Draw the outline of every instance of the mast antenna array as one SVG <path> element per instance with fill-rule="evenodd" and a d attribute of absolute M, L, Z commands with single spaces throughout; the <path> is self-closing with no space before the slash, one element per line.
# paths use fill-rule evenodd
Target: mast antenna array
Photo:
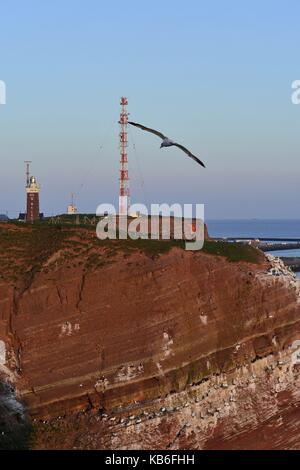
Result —
<path fill-rule="evenodd" d="M 126 97 L 122 97 L 120 101 L 121 108 L 120 117 L 120 167 L 119 190 L 119 215 L 127 215 L 130 204 L 130 191 L 129 187 L 128 164 L 127 148 L 128 144 L 127 134 L 128 114 L 127 109 L 128 101 Z"/>

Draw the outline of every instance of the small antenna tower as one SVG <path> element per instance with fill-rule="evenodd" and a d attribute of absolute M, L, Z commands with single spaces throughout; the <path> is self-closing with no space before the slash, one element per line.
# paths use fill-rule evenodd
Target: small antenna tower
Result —
<path fill-rule="evenodd" d="M 29 187 L 30 183 L 30 164 L 33 162 L 31 161 L 24 161 L 24 162 L 26 165 L 26 187 Z"/>

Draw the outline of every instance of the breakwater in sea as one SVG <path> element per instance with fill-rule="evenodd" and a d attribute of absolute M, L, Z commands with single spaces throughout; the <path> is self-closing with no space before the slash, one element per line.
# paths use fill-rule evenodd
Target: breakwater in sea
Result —
<path fill-rule="evenodd" d="M 285 241 L 280 243 L 281 242 L 260 242 L 259 244 L 259 248 L 263 251 L 276 251 L 299 250 L 299 254 L 300 252 L 300 242 L 289 242 Z"/>
<path fill-rule="evenodd" d="M 282 259 L 286 266 L 288 266 L 295 272 L 300 272 L 300 257 L 283 257 L 280 259 Z"/>

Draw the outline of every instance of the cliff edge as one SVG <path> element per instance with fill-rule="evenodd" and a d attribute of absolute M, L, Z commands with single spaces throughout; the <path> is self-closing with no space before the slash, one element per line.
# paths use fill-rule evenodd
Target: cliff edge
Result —
<path fill-rule="evenodd" d="M 180 242 L 148 241 L 99 241 L 92 230 L 78 227 L 24 226 L 6 224 L 0 227 L 1 262 L 0 275 L 0 373 L 15 384 L 18 397 L 24 403 L 37 431 L 35 447 L 41 448 L 251 448 L 251 434 L 274 418 L 298 404 L 298 349 L 300 345 L 300 315 L 299 284 L 292 273 L 277 260 L 266 256 L 255 248 L 206 240 L 203 251 L 186 252 Z M 279 448 L 300 447 L 300 440 L 294 436 L 285 442 L 279 431 Z"/>

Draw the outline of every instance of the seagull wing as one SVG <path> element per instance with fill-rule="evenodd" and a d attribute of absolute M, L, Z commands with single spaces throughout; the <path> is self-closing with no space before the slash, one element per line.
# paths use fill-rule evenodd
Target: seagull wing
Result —
<path fill-rule="evenodd" d="M 154 134 L 164 140 L 165 138 L 166 140 L 166 136 L 164 135 L 160 132 L 156 130 L 149 128 L 146 127 L 140 124 L 133 122 L 128 121 L 128 123 L 134 126 L 146 131 Z"/>
<path fill-rule="evenodd" d="M 176 146 L 183 151 L 190 157 L 203 167 L 205 168 L 205 166 L 203 162 L 191 153 L 188 149 L 181 145 L 176 143 L 173 143 L 174 146 Z"/>

